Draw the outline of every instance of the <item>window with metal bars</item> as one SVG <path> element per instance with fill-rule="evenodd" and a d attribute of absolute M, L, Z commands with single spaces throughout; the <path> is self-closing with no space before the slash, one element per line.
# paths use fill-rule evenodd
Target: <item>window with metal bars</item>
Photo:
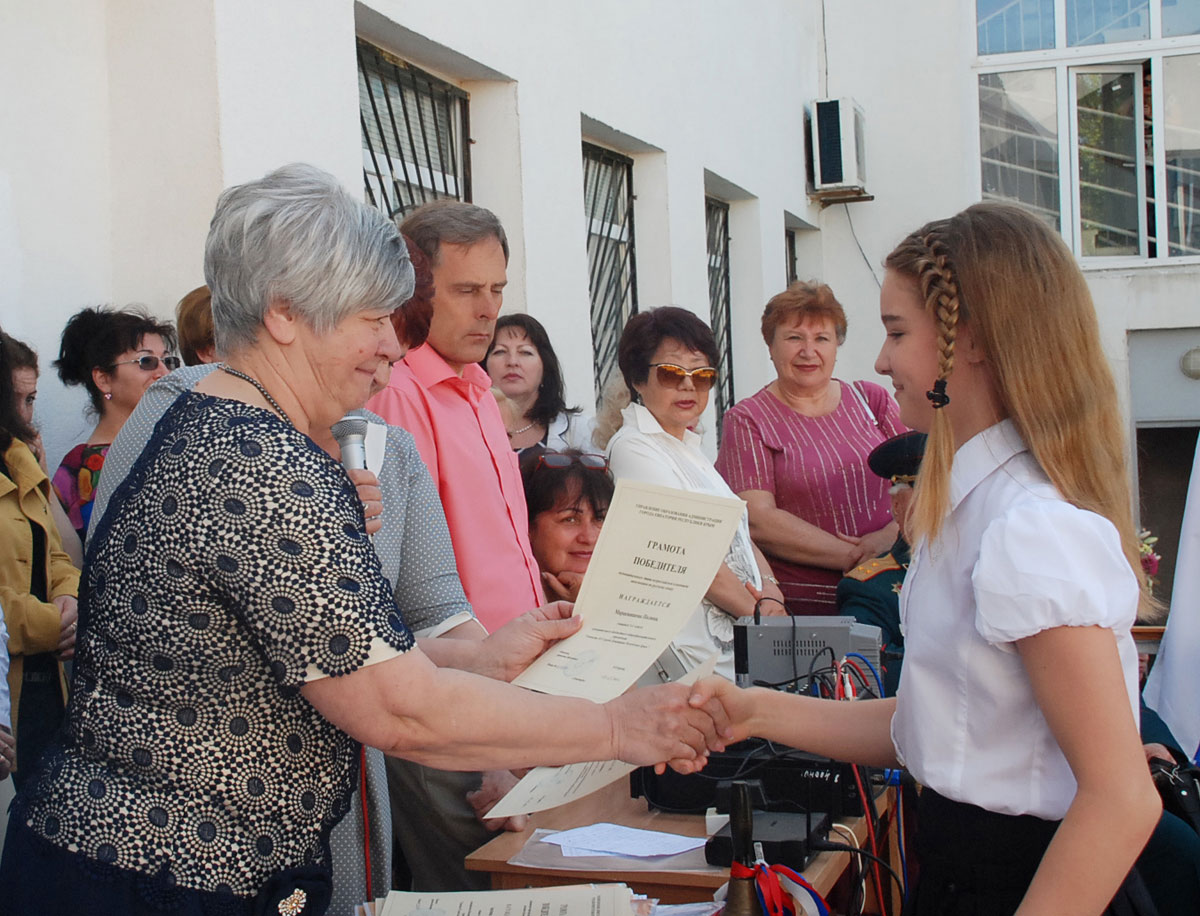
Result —
<path fill-rule="evenodd" d="M 366 200 L 398 220 L 419 205 L 442 197 L 470 201 L 470 190 L 468 96 L 465 92 L 360 39 L 357 44 L 364 185 Z"/>
<path fill-rule="evenodd" d="M 617 373 L 617 350 L 622 331 L 627 321 L 637 310 L 632 173 L 633 159 L 607 149 L 584 142 L 582 148 L 584 175 L 584 196 L 594 361 L 594 375 L 597 404 L 609 379 Z"/>
<path fill-rule="evenodd" d="M 795 230 L 785 230 L 785 253 L 786 275 L 786 286 L 790 287 L 794 283 L 798 280 L 797 265 L 797 236 Z"/>
<path fill-rule="evenodd" d="M 733 370 L 731 328 L 731 305 L 729 255 L 729 206 L 726 202 L 710 197 L 705 197 L 709 299 L 712 329 L 719 353 L 718 380 L 714 387 L 718 437 L 724 412 L 733 405 Z"/>

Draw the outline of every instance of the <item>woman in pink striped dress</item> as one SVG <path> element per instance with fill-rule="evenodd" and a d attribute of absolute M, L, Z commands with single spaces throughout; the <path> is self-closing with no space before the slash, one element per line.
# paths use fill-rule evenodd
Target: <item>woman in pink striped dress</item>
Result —
<path fill-rule="evenodd" d="M 834 614 L 836 586 L 845 571 L 889 549 L 898 535 L 889 511 L 888 483 L 870 473 L 866 456 L 881 442 L 904 431 L 896 401 L 880 386 L 864 380 L 846 384 L 832 377 L 839 345 L 845 340 L 847 323 L 844 311 L 827 285 L 798 282 L 770 300 L 762 317 L 762 331 L 778 376 L 772 383 L 726 412 L 717 468 L 735 492 L 748 503 L 751 535 L 768 559 L 792 614 Z"/>

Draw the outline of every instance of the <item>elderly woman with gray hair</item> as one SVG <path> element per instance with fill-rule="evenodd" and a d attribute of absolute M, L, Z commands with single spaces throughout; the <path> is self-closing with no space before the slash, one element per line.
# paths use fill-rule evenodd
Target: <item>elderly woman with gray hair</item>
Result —
<path fill-rule="evenodd" d="M 636 692 L 604 705 L 531 693 L 468 673 L 437 667 L 413 644 L 367 535 L 362 505 L 347 472 L 309 437 L 365 402 L 379 364 L 398 358 L 400 347 L 389 317 L 412 293 L 412 272 L 400 235 L 386 217 L 356 201 L 322 171 L 294 165 L 222 194 L 206 245 L 205 274 L 212 293 L 217 346 L 227 362 L 173 402 L 100 519 L 88 551 L 74 685 L 65 728 L 15 802 L 0 868 L 0 914 L 71 911 L 86 901 L 90 913 L 323 913 L 329 897 L 327 833 L 343 815 L 357 775 L 358 742 L 442 768 L 477 769 L 617 758 L 639 764 L 671 762 L 690 772 L 720 740 L 709 712 L 689 708 L 687 687 L 669 686 Z"/>

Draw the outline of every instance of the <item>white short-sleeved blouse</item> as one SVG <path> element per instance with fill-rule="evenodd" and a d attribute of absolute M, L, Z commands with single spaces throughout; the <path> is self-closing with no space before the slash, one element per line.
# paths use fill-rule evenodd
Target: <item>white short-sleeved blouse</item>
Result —
<path fill-rule="evenodd" d="M 1130 632 L 1139 600 L 1139 585 L 1123 553 L 1117 531 L 1106 518 L 1066 503 L 1036 462 L 1011 421 L 1004 421 L 973 437 L 956 452 L 951 474 L 951 513 L 936 540 L 917 543 L 901 596 L 900 616 L 907 649 L 891 731 L 897 754 L 918 780 L 946 797 L 1002 813 L 1061 819 L 1076 793 L 1075 779 L 1036 702 L 1015 642 L 1052 627 L 1099 626 L 1114 630 L 1132 712 L 1138 716 L 1136 649 Z"/>

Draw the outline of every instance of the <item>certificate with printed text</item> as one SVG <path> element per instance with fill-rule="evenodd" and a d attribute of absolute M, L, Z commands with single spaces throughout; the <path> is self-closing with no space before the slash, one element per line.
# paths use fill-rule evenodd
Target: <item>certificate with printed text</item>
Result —
<path fill-rule="evenodd" d="M 504 817 L 541 811 L 556 807 L 586 796 L 629 774 L 637 766 L 619 761 L 604 761 L 569 764 L 557 767 L 534 767 L 484 816 L 489 818 Z M 677 683 L 692 684 L 702 678 L 712 675 L 715 668 L 716 653 L 678 679 Z"/>
<path fill-rule="evenodd" d="M 512 682 L 517 685 L 550 694 L 586 698 L 603 704 L 631 687 L 665 649 L 695 611 L 721 566 L 746 507 L 740 499 L 719 497 L 621 479 L 618 483 L 575 604 L 575 612 L 583 621 L 580 631 L 549 649 Z"/>

